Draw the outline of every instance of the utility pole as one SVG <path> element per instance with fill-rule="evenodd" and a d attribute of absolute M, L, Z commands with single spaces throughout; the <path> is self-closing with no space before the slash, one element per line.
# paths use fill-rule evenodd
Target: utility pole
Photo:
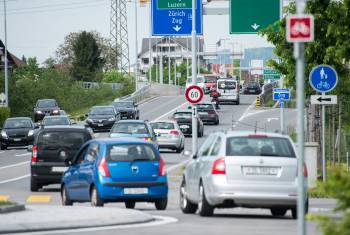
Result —
<path fill-rule="evenodd" d="M 341 165 L 341 156 L 340 158 L 341 151 L 340 153 L 341 147 L 341 136 L 342 120 L 342 105 L 341 101 L 339 101 L 339 105 L 338 122 L 338 140 L 337 155 L 339 168 Z"/>
<path fill-rule="evenodd" d="M 197 84 L 197 67 L 196 69 L 197 63 L 196 59 L 197 54 L 196 39 L 196 0 L 192 0 L 192 46 L 191 44 L 192 52 L 192 84 L 195 85 Z M 196 107 L 197 106 L 193 105 L 192 118 L 192 149 L 193 155 L 197 150 L 197 141 L 198 137 L 197 124 L 197 116 Z"/>
<path fill-rule="evenodd" d="M 4 26 L 5 40 L 4 45 L 5 43 L 4 54 L 5 57 L 4 62 L 4 67 L 5 85 L 5 95 L 6 99 L 5 103 L 5 107 L 9 107 L 9 99 L 8 82 L 8 61 L 7 44 L 7 24 L 6 7 L 6 0 L 3 1 L 4 5 Z"/>
<path fill-rule="evenodd" d="M 138 74 L 138 69 L 139 71 L 138 64 L 138 16 L 137 1 L 135 0 L 135 5 L 134 3 L 135 11 L 135 57 L 136 55 L 135 62 L 135 91 L 137 90 Z"/>

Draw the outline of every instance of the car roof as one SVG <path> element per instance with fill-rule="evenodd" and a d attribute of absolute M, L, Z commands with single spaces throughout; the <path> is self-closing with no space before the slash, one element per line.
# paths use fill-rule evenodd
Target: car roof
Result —
<path fill-rule="evenodd" d="M 28 117 L 12 117 L 10 118 L 5 119 L 8 120 L 18 120 L 22 119 L 31 120 L 32 122 L 32 119 Z"/>
<path fill-rule="evenodd" d="M 121 120 L 115 123 L 142 123 L 143 124 L 147 122 L 148 121 L 142 120 Z"/>
<path fill-rule="evenodd" d="M 103 106 L 94 106 L 90 109 L 97 108 L 114 108 L 114 106 L 110 105 L 105 105 Z"/>
<path fill-rule="evenodd" d="M 134 103 L 134 101 L 126 100 L 114 100 L 113 103 Z"/>
<path fill-rule="evenodd" d="M 192 109 L 178 109 L 180 110 L 177 110 L 173 113 L 192 113 Z"/>
<path fill-rule="evenodd" d="M 153 145 L 153 142 L 146 141 L 139 138 L 129 137 L 120 137 L 116 138 L 102 138 L 91 140 L 89 141 L 91 142 L 95 142 L 104 143 L 108 145 L 109 144 L 119 143 L 122 144 L 129 144 L 131 143 L 136 144 L 140 143 L 141 144 L 146 144 Z"/>
<path fill-rule="evenodd" d="M 69 117 L 66 115 L 55 115 L 53 116 L 45 116 L 44 119 L 53 119 L 58 117 L 67 118 Z"/>
<path fill-rule="evenodd" d="M 174 123 L 172 124 L 178 123 L 174 120 L 168 119 L 163 119 L 161 120 L 152 121 L 149 123 L 160 123 L 164 122 L 169 123 Z"/>
<path fill-rule="evenodd" d="M 269 132 L 264 132 L 246 131 L 232 131 L 230 130 L 225 132 L 226 137 L 243 137 L 251 135 L 262 136 L 272 137 L 289 138 L 288 136 L 282 134 Z"/>
<path fill-rule="evenodd" d="M 76 125 L 74 126 L 70 125 L 58 125 L 54 126 L 43 126 L 43 129 L 46 130 L 84 130 L 88 131 L 86 127 L 82 126 L 78 126 Z"/>
<path fill-rule="evenodd" d="M 40 101 L 57 101 L 54 99 L 38 99 L 37 101 L 39 102 Z"/>

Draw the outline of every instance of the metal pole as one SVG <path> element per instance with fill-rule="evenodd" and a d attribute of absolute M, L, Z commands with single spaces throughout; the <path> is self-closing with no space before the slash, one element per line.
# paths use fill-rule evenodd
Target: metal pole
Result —
<path fill-rule="evenodd" d="M 187 49 L 186 47 L 187 52 L 186 57 L 187 58 L 186 61 L 187 64 L 186 69 L 187 74 L 186 79 L 189 77 L 189 52 L 188 54 L 189 50 L 189 38 L 188 37 L 186 38 L 187 44 Z"/>
<path fill-rule="evenodd" d="M 339 129 L 338 136 L 338 146 L 337 151 L 338 165 L 340 168 L 341 164 L 340 154 L 341 146 L 341 132 L 342 118 L 341 120 L 342 106 L 340 100 L 339 102 L 339 108 L 338 119 L 339 123 L 338 124 L 338 131 Z"/>
<path fill-rule="evenodd" d="M 200 61 L 199 54 L 197 54 L 197 64 L 198 62 L 197 69 L 197 74 L 200 74 Z M 200 39 L 201 38 L 197 37 L 197 48 L 198 46 L 197 50 L 200 51 Z"/>
<path fill-rule="evenodd" d="M 349 152 L 346 153 L 347 159 L 347 171 L 349 174 Z"/>
<path fill-rule="evenodd" d="M 153 62 L 152 49 L 152 37 L 150 37 L 149 42 L 149 83 L 153 82 L 152 81 L 152 66 Z"/>
<path fill-rule="evenodd" d="M 159 71 L 159 65 L 158 50 L 158 38 L 156 41 L 156 62 L 155 66 L 156 70 L 156 83 L 159 83 L 158 73 Z"/>
<path fill-rule="evenodd" d="M 4 54 L 5 57 L 4 62 L 4 67 L 5 85 L 5 107 L 8 107 L 9 105 L 9 101 L 8 80 L 8 61 L 7 44 L 7 24 L 6 7 L 6 0 L 4 0 L 4 26 L 5 36 L 5 40 L 4 45 L 5 43 Z"/>
<path fill-rule="evenodd" d="M 336 132 L 335 125 L 335 106 L 332 106 L 332 165 L 334 168 L 335 160 L 335 133 Z"/>
<path fill-rule="evenodd" d="M 197 63 L 196 59 L 197 54 L 196 39 L 196 0 L 192 0 L 192 43 L 191 47 L 192 53 L 192 81 L 193 85 L 197 85 L 197 67 L 196 69 Z M 197 148 L 197 142 L 198 134 L 197 127 L 196 110 L 195 106 L 193 106 L 192 119 L 192 152 L 196 154 Z"/>
<path fill-rule="evenodd" d="M 134 2 L 135 21 L 135 57 L 136 55 L 135 60 L 135 91 L 137 90 L 138 74 L 138 16 L 137 1 Z"/>
<path fill-rule="evenodd" d="M 170 50 L 170 37 L 168 37 L 168 83 L 170 86 L 171 82 L 171 65 Z"/>
<path fill-rule="evenodd" d="M 325 144 L 325 105 L 322 105 L 322 168 L 323 182 L 326 182 L 326 173 L 327 175 L 326 168 L 326 161 Z M 326 95 L 324 94 L 326 93 L 322 93 L 322 96 Z"/>
<path fill-rule="evenodd" d="M 285 105 L 280 105 L 280 126 L 281 134 L 285 133 L 284 132 L 284 108 L 283 106 Z M 282 77 L 281 75 L 280 82 L 280 88 L 283 88 L 283 82 Z"/>
<path fill-rule="evenodd" d="M 177 72 L 176 69 L 177 71 L 176 65 L 177 67 L 176 63 L 176 59 L 175 57 L 174 64 L 174 84 L 176 87 L 177 81 Z"/>

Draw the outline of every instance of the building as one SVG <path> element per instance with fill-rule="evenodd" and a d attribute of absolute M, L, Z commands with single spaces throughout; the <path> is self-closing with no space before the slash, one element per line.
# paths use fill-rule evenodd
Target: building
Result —
<path fill-rule="evenodd" d="M 155 64 L 159 65 L 162 62 L 165 66 L 168 62 L 170 58 L 170 64 L 174 64 L 174 60 L 178 65 L 187 59 L 191 60 L 192 56 L 191 51 L 192 42 L 191 44 L 191 37 L 155 37 L 153 38 L 143 38 L 141 51 L 138 55 L 139 62 L 140 66 L 139 67 L 142 73 L 146 73 L 150 67 Z M 204 43 L 204 38 L 198 38 L 197 48 L 199 53 L 203 53 Z M 199 54 L 198 58 L 199 64 L 203 64 L 203 56 Z M 150 53 L 152 58 L 149 62 Z"/>
<path fill-rule="evenodd" d="M 10 68 L 19 67 L 25 65 L 25 62 L 14 55 L 7 50 L 8 67 Z M 1 60 L 0 66 L 0 70 L 3 70 L 4 66 L 5 58 L 5 47 L 4 43 L 0 40 L 0 62 Z"/>

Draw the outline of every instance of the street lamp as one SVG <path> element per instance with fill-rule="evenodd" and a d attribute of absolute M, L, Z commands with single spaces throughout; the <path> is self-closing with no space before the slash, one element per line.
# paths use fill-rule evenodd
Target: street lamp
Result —
<path fill-rule="evenodd" d="M 4 6 L 4 29 L 5 37 L 4 46 L 5 44 L 4 53 L 4 66 L 5 84 L 5 96 L 6 98 L 5 103 L 5 107 L 8 107 L 8 63 L 7 46 L 7 28 L 6 11 L 6 0 L 3 0 Z"/>

